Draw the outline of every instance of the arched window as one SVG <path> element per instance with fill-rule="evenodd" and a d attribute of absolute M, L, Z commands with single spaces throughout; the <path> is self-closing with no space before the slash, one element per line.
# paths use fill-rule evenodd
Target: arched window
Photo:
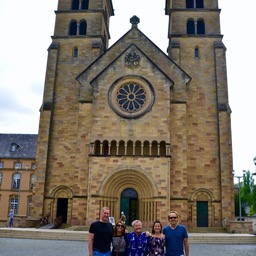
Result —
<path fill-rule="evenodd" d="M 160 156 L 166 156 L 166 142 L 165 141 L 161 141 L 160 144 Z"/>
<path fill-rule="evenodd" d="M 111 154 L 113 156 L 117 154 L 117 145 L 116 141 L 111 141 L 110 155 Z"/>
<path fill-rule="evenodd" d="M 82 8 L 81 6 L 82 10 L 88 10 L 89 4 L 89 0 L 82 0 Z"/>
<path fill-rule="evenodd" d="M 82 21 L 80 22 L 79 31 L 79 35 L 86 35 L 87 25 L 86 21 Z"/>
<path fill-rule="evenodd" d="M 119 150 L 118 155 L 125 155 L 125 143 L 122 139 L 119 143 Z"/>
<path fill-rule="evenodd" d="M 204 8 L 204 0 L 196 0 L 196 8 Z"/>
<path fill-rule="evenodd" d="M 108 156 L 109 155 L 109 151 L 108 142 L 109 141 L 105 140 L 103 142 L 103 154 L 104 156 Z"/>
<path fill-rule="evenodd" d="M 76 46 L 73 50 L 73 58 L 78 58 L 78 48 Z"/>
<path fill-rule="evenodd" d="M 100 141 L 96 140 L 98 141 L 95 141 L 94 152 L 95 155 L 98 156 L 100 155 L 100 150 L 101 146 L 100 143 L 101 145 Z"/>
<path fill-rule="evenodd" d="M 194 20 L 193 19 L 189 19 L 187 22 L 187 34 L 195 34 L 195 29 Z"/>
<path fill-rule="evenodd" d="M 141 141 L 136 141 L 135 144 L 135 155 L 140 155 L 138 156 L 142 155 L 142 148 Z"/>
<path fill-rule="evenodd" d="M 127 143 L 127 155 L 132 156 L 130 155 L 134 155 L 133 150 L 133 141 L 129 140 Z"/>
<path fill-rule="evenodd" d="M 158 154 L 158 145 L 157 141 L 153 141 L 152 143 L 151 150 L 151 155 L 153 156 L 157 156 Z"/>
<path fill-rule="evenodd" d="M 13 175 L 12 188 L 13 189 L 15 190 L 20 188 L 20 182 L 21 174 L 19 173 L 17 173 Z"/>
<path fill-rule="evenodd" d="M 79 10 L 79 0 L 73 0 L 72 5 L 72 10 Z"/>
<path fill-rule="evenodd" d="M 194 56 L 195 58 L 199 58 L 199 48 L 197 47 L 195 47 L 194 52 Z"/>
<path fill-rule="evenodd" d="M 77 33 L 77 22 L 76 21 L 72 21 L 70 24 L 69 36 L 70 35 L 76 35 Z"/>
<path fill-rule="evenodd" d="M 205 25 L 203 20 L 201 19 L 200 18 L 197 22 L 197 34 L 205 34 Z"/>
<path fill-rule="evenodd" d="M 194 0 L 186 0 L 186 8 L 194 8 Z"/>

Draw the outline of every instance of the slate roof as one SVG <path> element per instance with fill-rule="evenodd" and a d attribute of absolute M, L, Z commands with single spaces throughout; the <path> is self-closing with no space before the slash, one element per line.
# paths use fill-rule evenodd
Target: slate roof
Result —
<path fill-rule="evenodd" d="M 37 139 L 38 135 L 36 134 L 0 134 L 0 158 L 18 158 L 35 159 L 36 157 L 36 153 Z M 13 151 L 11 150 L 13 145 L 17 150 Z"/>

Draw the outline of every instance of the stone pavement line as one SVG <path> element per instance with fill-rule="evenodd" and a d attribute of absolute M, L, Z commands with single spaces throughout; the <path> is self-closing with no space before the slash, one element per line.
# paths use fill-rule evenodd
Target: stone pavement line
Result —
<path fill-rule="evenodd" d="M 61 229 L 47 229 L 25 228 L 0 228 L 0 237 L 5 238 L 18 238 L 41 239 L 59 240 L 82 241 L 88 241 L 88 231 L 76 231 Z M 256 244 L 256 236 L 251 234 L 240 234 L 218 233 L 189 233 L 189 242 L 194 244 L 198 243 L 211 244 Z"/>

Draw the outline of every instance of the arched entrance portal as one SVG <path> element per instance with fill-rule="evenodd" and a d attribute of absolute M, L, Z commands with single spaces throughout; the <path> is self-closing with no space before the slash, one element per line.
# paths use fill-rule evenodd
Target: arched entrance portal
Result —
<path fill-rule="evenodd" d="M 139 215 L 138 208 L 138 195 L 137 191 L 131 188 L 128 188 L 122 191 L 121 195 L 120 210 L 122 213 L 123 211 L 126 216 L 126 225 L 131 225 L 132 221 L 138 218 L 138 213 Z"/>

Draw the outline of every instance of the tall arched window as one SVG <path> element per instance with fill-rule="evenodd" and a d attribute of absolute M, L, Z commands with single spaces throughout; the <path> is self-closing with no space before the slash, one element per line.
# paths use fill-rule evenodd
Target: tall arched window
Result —
<path fill-rule="evenodd" d="M 79 0 L 73 0 L 72 3 L 72 10 L 79 10 Z"/>
<path fill-rule="evenodd" d="M 195 29 L 194 20 L 193 19 L 189 19 L 187 22 L 187 34 L 195 34 Z"/>
<path fill-rule="evenodd" d="M 70 24 L 69 36 L 70 35 L 76 35 L 77 33 L 77 22 L 76 21 L 72 21 Z"/>
<path fill-rule="evenodd" d="M 20 188 L 20 182 L 21 174 L 19 173 L 17 173 L 13 175 L 12 188 L 12 189 L 16 189 L 15 190 Z"/>
<path fill-rule="evenodd" d="M 197 34 L 205 34 L 205 25 L 204 20 L 200 19 L 197 21 Z"/>
<path fill-rule="evenodd" d="M 89 4 L 89 0 L 82 0 L 82 8 L 81 6 L 82 10 L 88 10 Z"/>
<path fill-rule="evenodd" d="M 82 21 L 80 22 L 79 31 L 79 35 L 86 35 L 87 25 L 86 21 Z"/>
<path fill-rule="evenodd" d="M 194 8 L 194 0 L 186 0 L 186 8 Z"/>

